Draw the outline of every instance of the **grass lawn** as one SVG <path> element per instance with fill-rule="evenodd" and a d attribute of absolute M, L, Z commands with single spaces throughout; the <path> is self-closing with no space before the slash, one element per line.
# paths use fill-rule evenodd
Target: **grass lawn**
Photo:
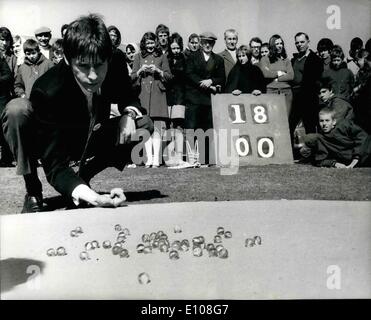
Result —
<path fill-rule="evenodd" d="M 165 167 L 161 167 L 157 169 L 147 169 L 140 167 L 133 169 L 126 169 L 122 172 L 110 168 L 97 175 L 92 181 L 92 187 L 99 192 L 109 191 L 111 187 L 122 187 L 126 193 L 127 199 L 130 204 L 146 203 L 214 201 L 292 199 L 311 200 L 336 200 L 369 201 L 371 197 L 371 168 L 342 169 L 326 168 L 317 168 L 309 165 L 294 164 L 288 165 L 253 166 L 240 168 L 236 175 L 220 175 L 220 168 L 215 167 L 194 169 L 170 170 Z M 24 193 L 24 185 L 22 177 L 16 176 L 14 168 L 0 168 L 0 188 L 1 192 L 0 203 L 0 214 L 10 214 L 19 213 L 22 209 Z M 39 169 L 44 188 L 44 197 L 48 205 L 48 210 L 54 210 L 63 209 L 65 204 L 59 195 L 46 181 L 41 168 Z"/>

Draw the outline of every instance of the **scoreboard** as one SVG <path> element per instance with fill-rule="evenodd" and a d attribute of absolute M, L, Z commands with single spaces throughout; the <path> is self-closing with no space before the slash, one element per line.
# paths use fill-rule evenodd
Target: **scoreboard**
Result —
<path fill-rule="evenodd" d="M 239 166 L 256 165 L 281 164 L 293 163 L 293 158 L 289 130 L 286 108 L 286 104 L 284 95 L 271 94 L 264 94 L 257 96 L 249 94 L 242 94 L 238 96 L 230 94 L 220 94 L 212 96 L 212 108 L 214 132 L 214 146 L 216 166 L 230 166 L 237 163 Z"/>

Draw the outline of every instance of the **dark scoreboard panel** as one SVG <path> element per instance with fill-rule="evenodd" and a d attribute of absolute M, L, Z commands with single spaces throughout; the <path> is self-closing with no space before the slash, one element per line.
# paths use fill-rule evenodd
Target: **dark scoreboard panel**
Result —
<path fill-rule="evenodd" d="M 222 166 L 238 165 L 242 166 L 253 165 L 282 164 L 293 163 L 293 159 L 285 101 L 284 95 L 268 94 L 263 94 L 259 96 L 255 96 L 250 94 L 243 94 L 236 96 L 229 94 L 221 94 L 212 96 L 212 105 L 214 130 L 214 144 L 216 164 Z"/>

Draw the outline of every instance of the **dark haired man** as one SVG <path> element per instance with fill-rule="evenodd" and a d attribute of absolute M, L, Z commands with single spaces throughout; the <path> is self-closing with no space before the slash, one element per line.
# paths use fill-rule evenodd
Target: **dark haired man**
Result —
<path fill-rule="evenodd" d="M 263 41 L 258 37 L 254 37 L 250 40 L 249 45 L 252 55 L 251 58 L 251 63 L 253 64 L 257 64 L 260 62 L 261 56 L 261 52 L 260 52 Z"/>
<path fill-rule="evenodd" d="M 147 129 L 151 132 L 153 127 L 131 90 L 130 81 L 127 70 L 117 67 L 112 59 L 112 43 L 108 32 L 102 20 L 97 15 L 91 15 L 81 17 L 70 24 L 63 40 L 63 44 L 65 59 L 37 80 L 32 89 L 30 100 L 22 99 L 13 99 L 7 106 L 2 116 L 4 134 L 17 160 L 17 174 L 23 175 L 27 191 L 22 212 L 37 212 L 43 210 L 42 197 L 42 186 L 37 174 L 36 160 L 40 158 L 48 181 L 57 191 L 73 200 L 77 206 L 81 201 L 94 206 L 104 206 L 115 207 L 121 205 L 126 200 L 122 188 L 113 188 L 109 194 L 101 195 L 90 188 L 89 182 L 92 177 L 111 165 L 121 170 L 130 159 L 131 150 L 134 144 L 130 139 L 137 129 Z M 110 119 L 110 104 L 117 104 L 122 116 Z M 69 166 L 70 162 L 80 160 L 78 174 Z"/>

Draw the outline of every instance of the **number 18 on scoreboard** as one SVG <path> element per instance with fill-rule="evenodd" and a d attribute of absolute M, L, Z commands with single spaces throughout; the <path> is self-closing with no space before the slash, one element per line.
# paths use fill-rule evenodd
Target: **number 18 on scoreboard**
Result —
<path fill-rule="evenodd" d="M 214 139 L 215 159 L 217 165 L 226 166 L 232 157 L 238 158 L 239 166 L 254 165 L 281 164 L 292 163 L 293 159 L 291 146 L 285 100 L 284 95 L 267 94 L 256 96 L 248 94 L 244 94 L 237 96 L 229 94 L 219 94 L 212 97 L 212 107 L 214 130 Z M 222 138 L 221 134 L 227 132 L 229 139 Z M 229 150 L 229 154 L 226 154 L 226 150 Z M 231 163 L 236 163 L 236 161 L 231 161 Z"/>

